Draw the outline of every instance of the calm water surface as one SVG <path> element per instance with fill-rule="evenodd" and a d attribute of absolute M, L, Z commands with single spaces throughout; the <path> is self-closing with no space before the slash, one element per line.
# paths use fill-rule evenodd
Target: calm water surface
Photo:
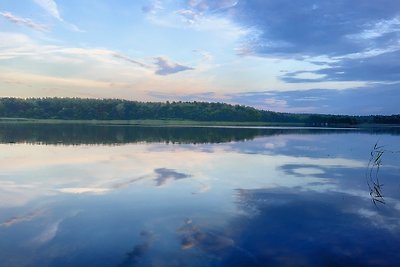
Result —
<path fill-rule="evenodd" d="M 263 266 L 400 266 L 400 153 L 400 130 L 284 129 L 185 128 L 69 125 L 21 125 L 1 124 L 0 130 L 0 266 L 52 266 L 56 267 L 69 266 Z M 373 205 L 366 177 L 367 166 L 371 150 L 376 142 L 385 146 L 379 176 L 385 203 Z"/>

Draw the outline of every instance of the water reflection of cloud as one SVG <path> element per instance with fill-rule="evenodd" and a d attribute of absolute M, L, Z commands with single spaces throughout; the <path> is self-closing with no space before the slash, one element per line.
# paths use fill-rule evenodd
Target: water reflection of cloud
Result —
<path fill-rule="evenodd" d="M 200 184 L 200 188 L 196 191 L 192 192 L 193 195 L 199 194 L 207 192 L 211 189 L 211 186 L 209 184 L 201 183 Z"/>
<path fill-rule="evenodd" d="M 333 174 L 328 171 L 333 167 L 337 167 L 338 166 L 333 166 L 327 167 L 318 165 L 308 164 L 284 164 L 279 167 L 279 169 L 286 173 L 288 175 L 290 175 L 298 177 L 305 177 L 309 176 L 325 178 L 330 175 L 332 175 Z"/>
<path fill-rule="evenodd" d="M 181 250 L 190 250 L 195 249 L 204 254 L 218 260 L 218 265 L 215 266 L 231 266 L 229 265 L 219 264 L 227 255 L 238 255 L 248 263 L 241 266 L 262 266 L 252 252 L 242 247 L 238 246 L 233 238 L 226 234 L 194 224 L 192 220 L 188 218 L 181 227 L 176 230 L 180 241 Z M 212 263 L 210 266 L 214 266 Z"/>
<path fill-rule="evenodd" d="M 134 178 L 121 180 L 118 182 L 108 183 L 103 185 L 99 187 L 64 187 L 57 190 L 62 193 L 79 194 L 103 194 L 108 193 L 114 190 L 124 189 L 140 181 L 147 180 L 154 180 L 157 186 L 161 186 L 165 185 L 169 182 L 183 179 L 191 177 L 191 175 L 179 172 L 173 169 L 163 168 L 155 168 L 152 174 L 148 174 L 144 175 Z M 209 188 L 201 188 L 200 191 L 202 190 L 205 192 Z"/>
<path fill-rule="evenodd" d="M 69 187 L 58 189 L 58 191 L 62 193 L 79 194 L 103 194 L 108 193 L 114 190 L 118 190 L 126 188 L 135 183 L 142 180 L 153 177 L 151 176 L 153 175 L 144 175 L 135 178 L 129 179 L 122 179 L 121 178 L 119 182 L 112 182 L 112 184 L 108 183 L 102 185 L 98 187 Z"/>
<path fill-rule="evenodd" d="M 110 186 L 114 189 L 121 189 L 126 188 L 135 183 L 144 179 L 148 178 L 150 176 L 148 175 L 144 175 L 139 177 L 127 180 L 122 181 L 114 184 L 114 185 Z"/>
<path fill-rule="evenodd" d="M 37 209 L 26 214 L 14 216 L 14 217 L 8 219 L 2 223 L 1 222 L 0 227 L 10 227 L 16 224 L 22 223 L 23 222 L 27 222 L 35 219 L 38 217 L 42 216 L 45 212 L 45 210 L 43 209 Z"/>
<path fill-rule="evenodd" d="M 373 210 L 373 205 L 366 199 L 342 193 L 329 192 L 319 193 L 311 191 L 299 191 L 295 189 L 281 188 L 273 189 L 245 190 L 238 190 L 238 205 L 246 212 L 253 212 L 254 216 L 240 216 L 233 220 L 229 228 L 235 229 L 234 237 L 238 246 L 246 247 L 255 255 L 260 262 L 267 262 L 272 266 L 396 266 L 400 259 L 400 255 L 396 252 L 400 237 L 396 234 L 400 228 L 399 220 L 400 216 L 397 210 L 391 209 Z M 223 260 L 225 266 L 243 266 L 244 258 L 233 254 Z M 397 232 L 392 232 L 394 226 Z"/>
<path fill-rule="evenodd" d="M 55 194 L 46 188 L 42 188 L 38 189 L 34 183 L 23 183 L 20 181 L 5 181 L 0 181 L 0 208 L 7 207 L 16 207 L 25 205 L 28 202 L 36 198 L 41 197 L 49 196 Z"/>
<path fill-rule="evenodd" d="M 235 243 L 234 240 L 224 235 L 215 233 L 209 230 L 203 229 L 193 223 L 191 219 L 186 219 L 184 223 L 177 231 L 179 236 L 181 240 L 181 249 L 185 250 L 197 247 L 202 250 L 208 253 L 217 253 L 222 250 L 234 247 Z"/>
<path fill-rule="evenodd" d="M 38 244 L 42 245 L 45 243 L 52 241 L 57 235 L 59 231 L 60 227 L 65 220 L 72 218 L 76 216 L 81 213 L 81 210 L 74 210 L 68 212 L 57 219 L 46 223 L 41 223 L 41 225 L 44 225 L 44 230 L 40 232 L 37 236 L 32 239 L 32 242 Z M 53 214 L 53 216 L 57 216 L 55 215 Z"/>
<path fill-rule="evenodd" d="M 308 151 L 317 152 L 323 150 L 319 147 L 310 145 L 309 146 L 303 145 L 297 145 L 295 146 L 294 147 L 294 148 L 299 150 Z"/>
<path fill-rule="evenodd" d="M 318 181 L 310 182 L 310 181 L 302 186 L 303 189 L 308 190 L 312 190 L 320 192 L 331 191 L 346 193 L 347 194 L 360 197 L 371 200 L 369 189 L 365 175 L 367 169 L 366 166 L 361 165 L 357 167 L 350 165 L 340 165 L 342 164 L 333 165 L 311 164 L 293 163 L 283 164 L 277 168 L 278 170 L 283 172 L 286 177 L 300 178 L 301 180 L 308 179 L 318 179 Z M 384 184 L 382 193 L 387 200 L 395 207 L 395 203 L 399 202 L 398 185 L 398 175 L 395 169 L 389 168 L 386 165 L 380 169 L 381 180 Z"/>
<path fill-rule="evenodd" d="M 155 179 L 157 186 L 161 186 L 166 184 L 168 181 L 172 180 L 174 181 L 184 179 L 189 177 L 192 176 L 184 173 L 182 173 L 178 172 L 172 169 L 162 168 L 158 168 L 153 171 L 156 173 L 156 177 Z"/>
<path fill-rule="evenodd" d="M 23 205 L 32 200 L 62 193 L 80 193 L 103 194 L 127 187 L 140 181 L 154 181 L 157 186 L 164 185 L 171 181 L 181 180 L 191 176 L 192 187 L 205 181 L 214 188 L 238 188 L 246 184 L 251 188 L 266 187 L 307 185 L 307 183 L 317 182 L 316 177 L 308 176 L 301 180 L 295 180 L 288 176 L 283 176 L 279 169 L 281 165 L 298 163 L 322 166 L 345 166 L 349 168 L 363 166 L 364 162 L 341 157 L 331 158 L 312 158 L 304 156 L 293 156 L 271 153 L 259 153 L 253 149 L 262 143 L 284 144 L 286 139 L 291 140 L 298 140 L 293 135 L 260 138 L 249 142 L 228 143 L 219 145 L 208 145 L 214 152 L 203 152 L 200 148 L 207 145 L 181 145 L 137 144 L 112 147 L 90 146 L 64 147 L 52 146 L 14 145 L 9 147 L 10 155 L 5 156 L 8 160 L 0 162 L 0 168 L 15 180 L 10 182 L 3 181 L 0 191 L 1 206 L 14 206 Z M 232 150 L 231 146 L 236 144 L 244 147 Z M 300 140 L 305 142 L 307 136 L 301 136 Z M 207 191 L 208 187 L 202 187 L 199 191 Z M 155 151 L 149 152 L 153 147 Z M 186 173 L 190 169 L 190 175 Z"/>
<path fill-rule="evenodd" d="M 51 241 L 57 234 L 59 227 L 62 221 L 63 220 L 59 220 L 47 226 L 45 230 L 39 234 L 35 239 L 34 237 L 34 242 L 41 243 L 41 244 L 44 243 Z"/>
<path fill-rule="evenodd" d="M 382 216 L 380 212 L 375 209 L 377 207 L 372 207 L 368 208 L 360 208 L 357 212 L 360 216 L 365 218 L 371 222 L 376 228 L 383 228 L 383 229 L 391 231 L 393 234 L 397 234 L 400 229 L 400 224 L 399 217 L 397 214 Z"/>
<path fill-rule="evenodd" d="M 87 193 L 98 194 L 102 194 L 107 192 L 111 190 L 107 188 L 100 188 L 82 187 L 72 187 L 70 188 L 62 188 L 58 190 L 63 193 L 80 194 Z"/>
<path fill-rule="evenodd" d="M 141 262 L 142 258 L 143 258 L 150 248 L 153 242 L 154 238 L 154 237 L 153 233 L 146 231 L 142 231 L 140 234 L 143 240 L 141 243 L 135 245 L 132 249 L 132 250 L 127 253 L 126 254 L 125 258 L 118 266 L 118 267 L 122 267 L 135 266 L 142 263 Z"/>

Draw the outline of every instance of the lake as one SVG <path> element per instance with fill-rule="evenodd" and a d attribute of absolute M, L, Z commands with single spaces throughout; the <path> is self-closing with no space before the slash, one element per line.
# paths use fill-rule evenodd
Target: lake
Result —
<path fill-rule="evenodd" d="M 86 266 L 299 266 L 399 266 L 400 259 L 400 128 L 369 129 L 287 128 L 149 127 L 64 124 L 56 125 L 0 124 L 0 263 L 4 267 Z M 381 152 L 378 174 L 374 161 L 368 165 L 375 143 Z M 377 178 L 379 191 L 372 191 Z"/>

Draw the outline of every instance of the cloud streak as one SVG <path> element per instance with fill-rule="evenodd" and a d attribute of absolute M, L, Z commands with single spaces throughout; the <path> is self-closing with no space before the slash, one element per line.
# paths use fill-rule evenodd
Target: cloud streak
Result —
<path fill-rule="evenodd" d="M 58 9 L 58 7 L 55 1 L 51 0 L 35 0 L 33 1 L 45 10 L 45 11 L 53 17 L 61 21 L 63 21 L 63 20 L 60 15 L 60 13 Z"/>
<path fill-rule="evenodd" d="M 71 23 L 66 21 L 61 17 L 57 3 L 53 0 L 34 0 L 34 2 L 47 12 L 50 15 L 54 18 L 61 22 L 63 22 L 69 30 L 77 32 L 85 32 L 82 30 L 77 26 Z"/>
<path fill-rule="evenodd" d="M 147 65 L 131 58 L 118 53 L 113 53 L 113 56 L 116 58 L 121 59 L 126 61 L 137 65 L 144 68 L 149 68 L 151 67 Z"/>
<path fill-rule="evenodd" d="M 15 15 L 10 12 L 0 12 L 0 15 L 12 23 L 24 26 L 26 26 L 38 31 L 45 32 L 49 30 L 49 28 L 45 25 L 37 23 L 32 20 L 28 18 L 25 18 L 19 17 Z"/>
<path fill-rule="evenodd" d="M 396 82 L 400 82 L 400 50 L 397 51 L 385 53 L 365 58 L 345 58 L 337 62 L 330 64 L 330 67 L 320 69 L 315 71 L 307 72 L 306 71 L 290 73 L 285 74 L 282 78 L 285 82 L 293 83 L 331 81 L 352 81 L 356 80 L 367 81 Z M 297 74 L 301 74 L 306 73 L 316 74 L 322 76 L 321 78 L 313 79 L 305 79 L 296 77 Z"/>
<path fill-rule="evenodd" d="M 201 21 L 210 16 L 218 14 L 228 10 L 234 7 L 238 4 L 238 0 L 223 0 L 219 1 L 201 0 L 190 0 L 184 5 L 182 9 L 175 11 L 175 13 L 179 15 L 185 22 L 191 25 L 200 23 Z"/>

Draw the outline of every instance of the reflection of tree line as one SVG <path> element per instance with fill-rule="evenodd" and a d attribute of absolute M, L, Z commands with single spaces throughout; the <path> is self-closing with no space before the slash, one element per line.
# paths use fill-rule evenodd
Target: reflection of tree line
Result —
<path fill-rule="evenodd" d="M 388 133 L 397 135 L 400 134 L 400 129 L 380 129 L 348 130 L 331 129 L 277 128 L 264 129 L 256 128 L 226 128 L 204 127 L 150 127 L 128 126 L 113 126 L 82 124 L 22 124 L 2 123 L 0 126 L 0 143 L 19 143 L 52 144 L 76 145 L 81 144 L 116 144 L 146 142 L 159 142 L 191 144 L 218 143 L 249 140 L 263 136 L 269 136 L 287 134 L 316 134 L 343 133 L 367 131 L 371 133 Z"/>
<path fill-rule="evenodd" d="M 150 127 L 116 126 L 82 125 L 83 124 L 69 125 L 57 124 L 51 125 L 22 125 L 18 124 L 10 125 L 0 124 L 0 143 L 33 143 L 74 145 L 75 144 L 116 144 L 146 142 L 190 143 L 218 143 L 243 140 L 248 139 L 252 139 L 261 134 L 260 130 L 254 129 L 242 129 L 238 130 L 226 128 L 192 128 L 186 127 L 182 128 L 172 127 Z"/>

